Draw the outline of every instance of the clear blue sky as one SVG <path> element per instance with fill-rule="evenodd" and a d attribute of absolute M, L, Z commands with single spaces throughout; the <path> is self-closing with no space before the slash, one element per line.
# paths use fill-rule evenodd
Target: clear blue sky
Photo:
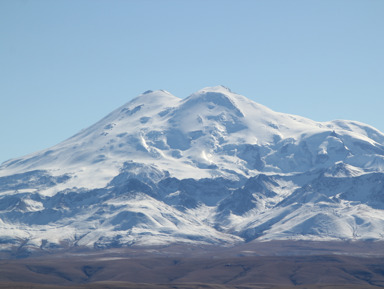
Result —
<path fill-rule="evenodd" d="M 320 121 L 336 119 L 352 119 L 367 123 L 384 132 L 384 0 L 378 0 L 188 0 L 0 0 L 0 162 L 52 146 L 90 125 L 145 90 L 165 89 L 182 98 L 206 86 L 223 85 L 277 111 L 301 115 Z"/>

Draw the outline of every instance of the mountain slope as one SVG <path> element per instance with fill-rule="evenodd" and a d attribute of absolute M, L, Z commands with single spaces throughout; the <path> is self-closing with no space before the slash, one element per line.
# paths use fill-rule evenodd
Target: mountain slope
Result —
<path fill-rule="evenodd" d="M 302 117 L 275 112 L 223 87 L 219 86 L 203 89 L 184 99 L 180 99 L 165 91 L 147 91 L 116 110 L 95 124 L 54 147 L 20 158 L 4 162 L 0 167 L 0 239 L 3 249 L 19 248 L 36 249 L 79 246 L 100 247 L 161 244 L 179 242 L 229 244 L 256 239 L 382 239 L 384 226 L 384 135 L 370 126 L 353 121 L 316 122 Z"/>

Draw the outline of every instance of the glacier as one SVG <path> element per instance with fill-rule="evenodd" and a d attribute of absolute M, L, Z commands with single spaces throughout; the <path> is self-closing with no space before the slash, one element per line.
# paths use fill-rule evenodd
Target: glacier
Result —
<path fill-rule="evenodd" d="M 51 148 L 7 161 L 0 165 L 0 250 L 7 251 L 17 250 L 32 251 L 80 247 L 101 248 L 161 245 L 175 243 L 231 245 L 256 240 L 384 240 L 384 134 L 371 126 L 355 121 L 340 120 L 318 122 L 299 116 L 276 112 L 222 86 L 204 88 L 183 100 L 163 90 L 147 91 L 117 109 L 90 127 Z"/>

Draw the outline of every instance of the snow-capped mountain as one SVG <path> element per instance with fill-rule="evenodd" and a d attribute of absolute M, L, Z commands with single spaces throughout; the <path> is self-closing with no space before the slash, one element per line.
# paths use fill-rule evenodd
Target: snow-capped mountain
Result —
<path fill-rule="evenodd" d="M 383 239 L 384 225 L 384 134 L 370 126 L 354 121 L 316 122 L 306 118 L 273 111 L 221 86 L 203 89 L 182 100 L 165 91 L 147 91 L 116 110 L 95 124 L 54 147 L 23 157 L 4 162 L 0 167 L 0 246 L 4 251 L 13 248 L 54 248 L 78 246 L 99 247 L 164 244 L 175 242 L 229 244 L 253 240 L 286 239 L 328 240 L 333 239 Z"/>

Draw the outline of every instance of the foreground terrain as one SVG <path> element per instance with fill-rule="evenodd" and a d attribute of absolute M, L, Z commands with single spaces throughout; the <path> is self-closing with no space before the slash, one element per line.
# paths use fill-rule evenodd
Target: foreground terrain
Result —
<path fill-rule="evenodd" d="M 230 248 L 181 246 L 100 250 L 81 250 L 21 259 L 0 260 L 0 288 L 157 288 L 244 288 L 357 288 L 377 288 L 384 287 L 384 242 L 359 242 L 355 243 L 339 242 L 332 243 L 295 241 L 296 242 L 274 242 L 252 243 Z"/>
<path fill-rule="evenodd" d="M 383 288 L 381 287 L 366 285 L 323 285 L 317 286 L 317 285 L 291 286 L 275 286 L 261 285 L 263 286 L 255 285 L 236 285 L 232 286 L 224 285 L 195 283 L 189 284 L 174 284 L 170 285 L 158 284 L 149 284 L 145 283 L 141 284 L 124 282 L 99 282 L 86 285 L 72 286 L 69 287 L 65 286 L 39 285 L 27 283 L 10 284 L 8 283 L 0 283 L 0 288 L 25 289 L 74 289 L 126 289 L 196 289 L 366 289 Z"/>

